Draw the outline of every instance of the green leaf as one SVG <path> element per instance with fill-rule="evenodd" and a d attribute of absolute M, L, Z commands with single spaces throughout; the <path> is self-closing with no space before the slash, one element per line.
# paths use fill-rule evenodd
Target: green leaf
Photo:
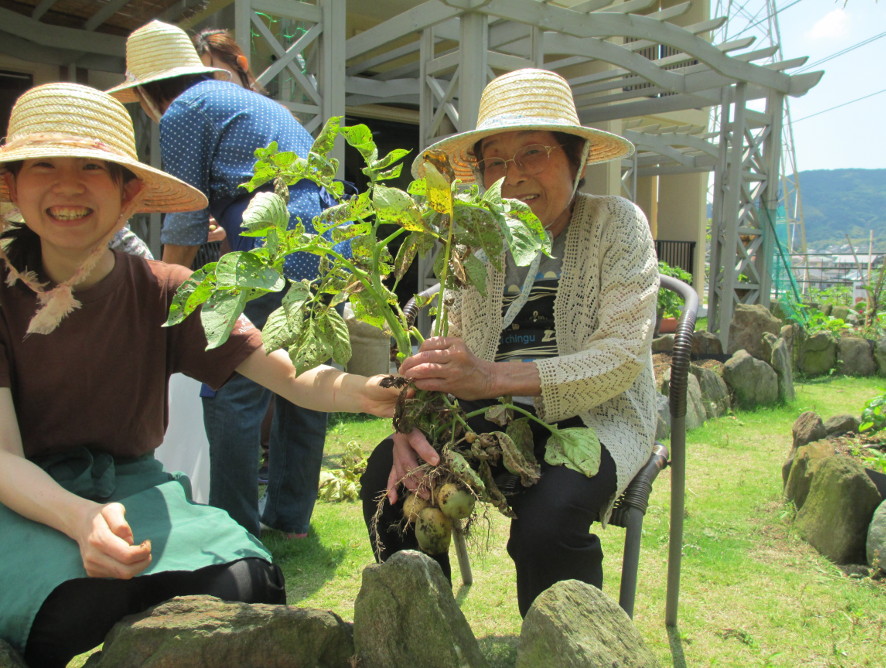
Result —
<path fill-rule="evenodd" d="M 181 322 L 195 310 L 198 306 L 206 301 L 213 292 L 215 280 L 214 268 L 217 263 L 211 263 L 193 272 L 191 276 L 179 286 L 171 304 L 167 320 L 163 326 L 172 326 Z"/>
<path fill-rule="evenodd" d="M 407 149 L 394 149 L 384 157 L 370 164 L 372 168 L 378 170 L 384 169 L 389 167 L 410 153 L 411 151 Z"/>
<path fill-rule="evenodd" d="M 352 354 L 349 331 L 346 323 L 340 314 L 333 308 L 326 308 L 318 322 L 319 329 L 323 332 L 330 344 L 332 352 L 331 357 L 335 362 L 343 366 L 348 362 Z"/>
<path fill-rule="evenodd" d="M 372 200 L 376 212 L 380 219 L 386 222 L 396 223 L 405 229 L 411 231 L 425 231 L 421 214 L 414 200 L 405 192 L 399 189 L 377 184 L 374 189 Z"/>
<path fill-rule="evenodd" d="M 573 427 L 564 429 L 554 429 L 546 444 L 545 455 L 545 461 L 551 465 L 562 465 L 590 477 L 596 475 L 599 470 L 601 455 L 601 448 L 599 440 L 594 430 L 586 427 Z"/>
<path fill-rule="evenodd" d="M 399 280 L 404 276 L 413 262 L 416 256 L 431 252 L 435 242 L 433 235 L 416 232 L 411 232 L 402 243 L 398 249 L 397 255 L 394 261 L 394 274 L 396 279 Z"/>
<path fill-rule="evenodd" d="M 332 357 L 333 349 L 333 343 L 332 338 L 328 332 L 324 332 L 315 320 L 308 320 L 302 331 L 298 345 L 289 351 L 290 357 L 296 369 L 296 374 L 300 374 L 321 364 Z"/>
<path fill-rule="evenodd" d="M 481 296 L 486 296 L 486 285 L 487 269 L 486 264 L 473 255 L 469 255 L 463 260 L 463 265 L 467 275 L 468 283 L 472 285 L 477 289 Z"/>
<path fill-rule="evenodd" d="M 248 251 L 238 251 L 224 254 L 217 263 L 216 270 L 217 283 L 220 288 L 235 288 L 257 290 L 268 292 L 279 292 L 285 285 L 285 279 L 276 269 L 269 267 L 260 259 L 259 254 Z"/>
<path fill-rule="evenodd" d="M 336 137 L 341 133 L 341 129 L 342 116 L 332 116 L 326 122 L 318 135 L 311 148 L 311 152 L 320 155 L 327 155 L 333 150 Z"/>
<path fill-rule="evenodd" d="M 373 138 L 371 130 L 364 124 L 356 124 L 358 125 L 341 127 L 340 132 L 345 138 L 348 143 L 359 152 L 367 164 L 373 163 L 377 158 L 377 148 Z"/>
<path fill-rule="evenodd" d="M 215 292 L 206 300 L 201 311 L 201 320 L 206 335 L 207 343 L 206 350 L 217 348 L 226 342 L 250 296 L 249 292 L 233 291 Z"/>
<path fill-rule="evenodd" d="M 551 240 L 540 221 L 526 204 L 517 200 L 507 200 L 510 206 L 510 215 L 505 216 L 505 223 L 508 229 L 509 243 L 509 249 L 515 261 L 518 266 L 528 266 L 539 252 L 543 252 L 550 257 L 551 249 Z"/>
<path fill-rule="evenodd" d="M 243 236 L 262 236 L 270 227 L 283 231 L 287 229 L 290 216 L 287 206 L 287 201 L 275 193 L 262 191 L 253 196 L 243 214 L 242 226 L 244 229 Z"/>

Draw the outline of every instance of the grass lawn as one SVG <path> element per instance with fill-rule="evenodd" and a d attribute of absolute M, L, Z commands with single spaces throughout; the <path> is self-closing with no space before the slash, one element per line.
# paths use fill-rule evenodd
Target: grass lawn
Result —
<path fill-rule="evenodd" d="M 840 413 L 859 414 L 865 401 L 882 392 L 882 379 L 832 378 L 796 383 L 797 399 L 788 407 L 744 412 L 712 421 L 688 434 L 686 514 L 678 629 L 670 634 L 664 624 L 670 476 L 668 469 L 659 477 L 645 522 L 635 622 L 662 665 L 713 666 L 886 666 L 886 582 L 848 576 L 796 536 L 791 527 L 792 510 L 782 502 L 781 468 L 791 444 L 791 425 L 801 412 L 815 409 L 824 419 Z M 353 602 L 359 589 L 362 568 L 373 561 L 358 503 L 320 503 L 316 507 L 309 539 L 286 542 L 271 534 L 266 541 L 286 573 L 290 605 L 333 610 L 346 620 L 353 620 Z M 505 552 L 507 520 L 490 511 L 486 530 L 476 532 L 469 543 L 475 584 L 465 589 L 456 575 L 453 592 L 492 666 L 512 666 L 521 623 L 516 607 L 513 567 Z M 327 443 L 327 466 L 333 467 L 347 442 L 356 441 L 366 453 L 390 430 L 387 421 L 358 419 L 339 422 L 330 431 Z M 605 592 L 617 599 L 623 531 L 615 526 L 601 533 L 607 555 Z"/>

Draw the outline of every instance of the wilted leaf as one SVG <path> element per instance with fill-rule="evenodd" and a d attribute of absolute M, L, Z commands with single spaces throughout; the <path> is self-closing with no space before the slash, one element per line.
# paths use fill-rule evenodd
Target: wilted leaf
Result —
<path fill-rule="evenodd" d="M 601 448 L 599 440 L 594 430 L 586 427 L 574 427 L 563 429 L 554 429 L 546 444 L 545 455 L 545 461 L 552 465 L 562 465 L 590 477 L 596 475 L 599 470 L 601 455 Z"/>
<path fill-rule="evenodd" d="M 484 416 L 486 420 L 498 425 L 504 427 L 509 423 L 513 416 L 513 411 L 502 404 L 497 404 L 492 406 L 491 406 L 485 411 Z"/>
<path fill-rule="evenodd" d="M 461 454 L 450 448 L 445 448 L 443 454 L 444 461 L 462 483 L 481 498 L 486 490 L 486 486 L 478 474 Z"/>
<path fill-rule="evenodd" d="M 528 418 L 521 418 L 509 424 L 506 430 L 507 440 L 500 439 L 502 450 L 503 463 L 509 472 L 520 476 L 521 484 L 526 487 L 533 485 L 537 482 L 540 476 L 540 468 L 534 453 L 534 444 Z"/>

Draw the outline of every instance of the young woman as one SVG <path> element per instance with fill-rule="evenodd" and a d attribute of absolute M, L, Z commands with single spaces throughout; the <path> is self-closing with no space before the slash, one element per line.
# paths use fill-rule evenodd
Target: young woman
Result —
<path fill-rule="evenodd" d="M 285 603 L 282 577 L 264 546 L 222 511 L 190 502 L 187 479 L 165 472 L 153 456 L 166 428 L 169 375 L 180 371 L 217 388 L 236 371 L 299 404 L 323 411 L 359 411 L 392 416 L 398 391 L 379 388 L 377 380 L 320 367 L 296 377 L 288 356 L 280 351 L 266 355 L 257 329 L 243 317 L 225 344 L 209 352 L 199 318 L 192 317 L 173 327 L 163 328 L 175 290 L 191 273 L 186 269 L 109 250 L 106 243 L 133 213 L 181 211 L 206 207 L 206 199 L 198 190 L 137 160 L 130 116 L 121 104 L 102 92 L 74 83 L 40 85 L 21 96 L 13 109 L 5 144 L 0 147 L 0 201 L 11 201 L 19 209 L 25 225 L 5 231 L 0 253 L 4 263 L 0 294 L 0 637 L 22 652 L 30 665 L 63 666 L 73 656 L 99 644 L 116 621 L 179 594 L 205 594 L 249 602 Z"/>

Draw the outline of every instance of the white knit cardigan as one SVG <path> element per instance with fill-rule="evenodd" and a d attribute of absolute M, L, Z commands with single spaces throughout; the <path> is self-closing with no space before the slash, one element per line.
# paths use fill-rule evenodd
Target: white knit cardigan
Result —
<path fill-rule="evenodd" d="M 535 399 L 539 416 L 551 423 L 578 415 L 597 435 L 613 457 L 617 470 L 617 491 L 599 520 L 607 522 L 614 502 L 652 453 L 657 417 L 650 345 L 653 334 L 657 292 L 659 287 L 657 260 L 648 223 L 642 211 L 634 204 L 620 197 L 578 194 L 568 228 L 560 278 L 554 308 L 558 357 L 536 359 L 541 381 L 541 396 Z M 491 361 L 495 358 L 503 323 L 502 304 L 505 276 L 489 263 L 485 298 L 473 287 L 458 292 L 448 312 L 450 336 L 461 336 L 470 350 L 480 358 Z"/>

